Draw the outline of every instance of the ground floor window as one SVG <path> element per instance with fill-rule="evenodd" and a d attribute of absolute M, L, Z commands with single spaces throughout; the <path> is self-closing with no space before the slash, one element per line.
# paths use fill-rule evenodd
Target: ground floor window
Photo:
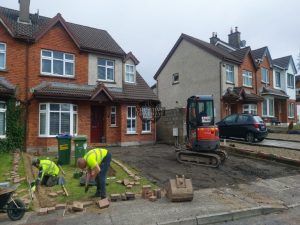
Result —
<path fill-rule="evenodd" d="M 136 107 L 134 106 L 128 106 L 127 117 L 127 133 L 136 133 Z"/>
<path fill-rule="evenodd" d="M 116 126 L 117 125 L 116 122 L 116 106 L 111 106 L 111 113 L 110 117 L 111 121 L 111 126 Z"/>
<path fill-rule="evenodd" d="M 0 102 L 0 138 L 5 138 L 6 136 L 6 103 L 4 102 Z"/>
<path fill-rule="evenodd" d="M 294 103 L 289 103 L 288 106 L 288 117 L 290 118 L 294 118 Z"/>
<path fill-rule="evenodd" d="M 244 104 L 243 107 L 243 113 L 251 114 L 256 115 L 257 113 L 257 105 L 255 104 Z"/>
<path fill-rule="evenodd" d="M 273 117 L 274 115 L 274 99 L 272 98 L 265 98 L 263 102 L 263 110 L 262 115 L 266 117 Z"/>
<path fill-rule="evenodd" d="M 78 118 L 77 111 L 77 105 L 70 104 L 66 103 L 41 103 L 39 109 L 39 136 L 45 136 L 50 137 L 65 133 L 65 134 L 76 135 L 77 133 L 77 122 Z"/>

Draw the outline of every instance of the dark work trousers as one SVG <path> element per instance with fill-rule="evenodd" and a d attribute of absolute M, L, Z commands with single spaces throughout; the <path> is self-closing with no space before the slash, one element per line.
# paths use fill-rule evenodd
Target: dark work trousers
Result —
<path fill-rule="evenodd" d="M 56 176 L 54 176 L 44 175 L 43 180 L 42 178 L 41 184 L 47 186 L 47 187 L 51 187 L 55 185 L 57 185 L 58 181 L 58 177 Z"/>
<path fill-rule="evenodd" d="M 109 169 L 112 156 L 110 152 L 109 151 L 103 160 L 100 165 L 100 169 L 101 169 L 100 173 L 98 173 L 95 179 L 97 187 L 96 195 L 97 197 L 106 198 L 106 180 L 107 174 Z"/>

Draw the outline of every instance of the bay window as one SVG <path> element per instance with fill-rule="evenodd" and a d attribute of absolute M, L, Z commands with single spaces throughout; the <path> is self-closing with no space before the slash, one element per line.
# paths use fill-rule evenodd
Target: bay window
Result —
<path fill-rule="evenodd" d="M 49 137 L 55 136 L 59 134 L 63 134 L 77 135 L 77 122 L 78 118 L 77 113 L 77 106 L 72 104 L 62 103 L 41 103 L 39 110 L 39 135 Z"/>
<path fill-rule="evenodd" d="M 288 117 L 290 118 L 294 118 L 294 109 L 295 111 L 294 107 L 294 103 L 289 103 L 288 106 Z"/>
<path fill-rule="evenodd" d="M 263 102 L 263 110 L 262 115 L 266 117 L 273 117 L 274 115 L 274 99 L 272 98 L 265 98 Z"/>
<path fill-rule="evenodd" d="M 0 102 L 0 138 L 5 138 L 6 136 L 6 103 L 4 102 Z"/>

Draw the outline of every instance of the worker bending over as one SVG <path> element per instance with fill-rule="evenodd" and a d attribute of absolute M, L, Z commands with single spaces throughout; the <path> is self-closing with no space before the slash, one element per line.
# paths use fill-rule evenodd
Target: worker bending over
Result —
<path fill-rule="evenodd" d="M 46 186 L 51 187 L 57 184 L 58 183 L 58 179 L 59 169 L 57 165 L 52 161 L 47 159 L 43 160 L 41 160 L 37 158 L 36 158 L 32 160 L 32 165 L 36 167 L 39 171 L 38 176 L 33 187 L 33 192 L 35 189 L 36 186 L 37 188 L 40 184 Z"/>
<path fill-rule="evenodd" d="M 94 148 L 96 149 L 92 149 L 85 154 L 83 158 L 79 158 L 77 161 L 77 165 L 81 170 L 87 169 L 87 174 L 86 179 L 88 182 L 91 178 L 95 178 L 95 180 L 97 187 L 95 197 L 101 197 L 101 199 L 106 198 L 106 178 L 108 170 L 110 166 L 111 158 L 112 158 L 111 154 L 107 149 L 101 148 Z"/>

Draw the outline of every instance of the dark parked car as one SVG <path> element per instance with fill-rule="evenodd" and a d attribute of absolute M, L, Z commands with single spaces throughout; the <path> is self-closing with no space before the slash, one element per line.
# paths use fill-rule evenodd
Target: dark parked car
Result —
<path fill-rule="evenodd" d="M 244 114 L 233 114 L 226 117 L 222 120 L 217 123 L 219 130 L 220 137 L 227 138 L 244 138 L 247 142 L 262 141 L 268 134 L 268 132 L 265 124 L 261 117 L 257 116 L 258 115 Z"/>

